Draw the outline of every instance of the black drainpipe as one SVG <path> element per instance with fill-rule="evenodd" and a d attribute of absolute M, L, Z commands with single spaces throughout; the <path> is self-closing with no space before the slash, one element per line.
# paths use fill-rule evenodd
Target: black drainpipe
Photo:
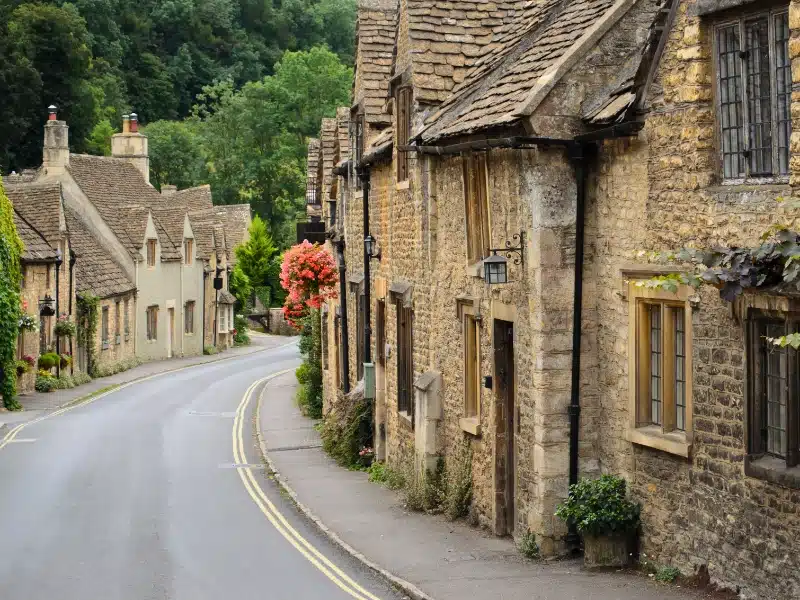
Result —
<path fill-rule="evenodd" d="M 342 338 L 342 356 L 343 378 L 343 389 L 344 393 L 349 393 L 350 389 L 349 376 L 349 339 L 348 326 L 347 303 L 346 274 L 346 266 L 344 250 L 345 245 L 344 240 L 339 240 L 335 241 L 337 252 L 337 260 L 339 269 L 340 291 L 340 318 L 341 326 L 340 331 Z"/>
<path fill-rule="evenodd" d="M 74 279 L 74 269 L 77 258 L 75 252 L 70 248 L 69 257 L 69 291 L 68 306 L 70 318 L 73 318 L 73 301 Z M 70 375 L 74 374 L 74 365 L 76 358 L 74 354 L 73 337 L 70 335 L 69 342 L 69 350 L 71 359 L 70 366 Z"/>
<path fill-rule="evenodd" d="M 364 329 L 363 333 L 364 343 L 364 363 L 371 363 L 371 291 L 370 268 L 371 256 L 367 251 L 366 243 L 364 243 L 364 302 L 365 306 L 364 311 Z M 370 170 L 369 166 L 361 167 L 359 175 L 362 183 L 363 197 L 363 225 L 364 241 L 370 233 L 369 224 L 369 205 L 370 183 Z"/>

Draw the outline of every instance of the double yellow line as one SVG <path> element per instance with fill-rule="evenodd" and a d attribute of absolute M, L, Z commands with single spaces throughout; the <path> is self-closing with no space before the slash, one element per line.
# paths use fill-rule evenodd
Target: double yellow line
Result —
<path fill-rule="evenodd" d="M 248 467 L 238 467 L 237 471 L 246 489 L 253 500 L 274 527 L 290 544 L 327 577 L 342 590 L 357 600 L 380 600 L 359 585 L 335 565 L 293 528 L 268 498 Z M 247 390 L 236 412 L 233 429 L 233 447 L 234 463 L 243 465 L 247 464 L 244 448 L 244 429 L 245 413 L 257 387 L 292 370 L 288 369 L 271 375 L 254 382 Z"/>

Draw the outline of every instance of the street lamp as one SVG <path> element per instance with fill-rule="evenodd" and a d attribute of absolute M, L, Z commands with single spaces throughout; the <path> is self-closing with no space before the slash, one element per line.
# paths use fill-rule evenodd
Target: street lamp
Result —
<path fill-rule="evenodd" d="M 519 234 L 512 235 L 512 240 L 518 240 L 519 245 L 513 247 L 511 242 L 507 241 L 504 248 L 493 248 L 489 250 L 493 253 L 483 261 L 484 275 L 485 282 L 489 284 L 504 284 L 508 282 L 508 271 L 507 267 L 508 261 L 513 255 L 517 255 L 514 259 L 514 265 L 524 265 L 524 249 L 525 235 L 523 230 Z M 502 256 L 497 253 L 506 255 Z"/>
<path fill-rule="evenodd" d="M 381 257 L 380 250 L 377 249 L 377 243 L 375 238 L 371 235 L 367 235 L 364 239 L 365 250 L 366 254 L 369 258 L 380 260 Z"/>

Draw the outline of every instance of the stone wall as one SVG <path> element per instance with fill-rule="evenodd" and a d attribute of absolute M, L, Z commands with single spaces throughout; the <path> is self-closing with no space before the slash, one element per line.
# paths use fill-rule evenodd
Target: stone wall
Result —
<path fill-rule="evenodd" d="M 132 359 L 135 355 L 135 336 L 133 330 L 133 326 L 136 313 L 136 301 L 133 294 L 100 299 L 97 308 L 97 329 L 95 339 L 96 365 L 101 368 L 107 368 L 122 361 Z M 104 308 L 108 309 L 108 338 L 105 343 L 102 337 L 102 318 Z M 125 320 L 126 300 L 130 333 L 125 334 Z M 119 323 L 117 323 L 116 310 L 117 303 L 119 303 Z"/>

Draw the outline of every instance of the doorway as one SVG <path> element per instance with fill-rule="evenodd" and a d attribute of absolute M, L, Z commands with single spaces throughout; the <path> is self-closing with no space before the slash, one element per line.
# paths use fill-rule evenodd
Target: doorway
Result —
<path fill-rule="evenodd" d="M 497 416 L 496 420 L 495 483 L 495 530 L 498 535 L 513 535 L 516 527 L 516 435 L 518 431 L 518 416 L 515 398 L 514 330 L 513 322 L 495 319 L 493 332 L 495 375 L 496 381 L 495 387 Z"/>
<path fill-rule="evenodd" d="M 173 347 L 175 336 L 175 313 L 174 308 L 168 308 L 168 358 L 173 357 Z"/>

